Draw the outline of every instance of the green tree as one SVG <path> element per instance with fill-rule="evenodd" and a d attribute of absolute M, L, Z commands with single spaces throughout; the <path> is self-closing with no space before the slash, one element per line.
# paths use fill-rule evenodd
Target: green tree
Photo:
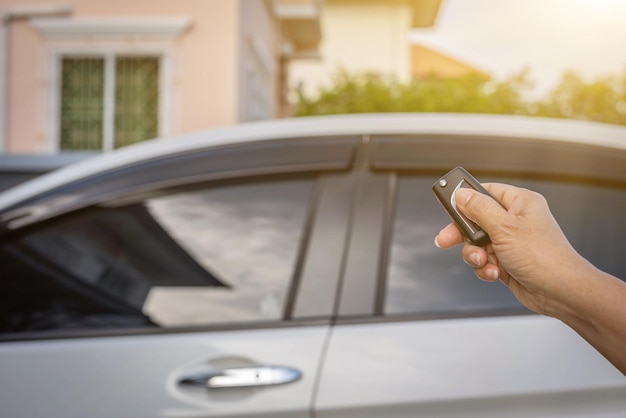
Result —
<path fill-rule="evenodd" d="M 548 97 L 538 105 L 538 114 L 544 116 L 563 118 L 579 119 L 616 124 L 626 125 L 626 71 L 620 76 L 604 76 L 586 83 L 577 73 L 571 71 L 564 74 L 557 86 Z"/>
<path fill-rule="evenodd" d="M 335 75 L 330 86 L 320 88 L 313 97 L 307 97 L 302 91 L 298 91 L 298 100 L 296 104 L 296 116 L 351 113 L 388 112 L 461 112 L 484 113 L 528 114 L 529 104 L 523 98 L 526 91 L 532 87 L 528 77 L 528 71 L 525 70 L 503 82 L 496 82 L 478 73 L 470 73 L 462 77 L 454 78 L 443 78 L 432 76 L 407 83 L 401 83 L 396 80 L 371 73 L 353 74 L 341 71 Z"/>
<path fill-rule="evenodd" d="M 404 83 L 372 73 L 350 74 L 340 70 L 334 77 L 330 86 L 320 88 L 314 95 L 308 96 L 299 90 L 295 113 L 298 116 L 352 113 L 387 112 L 459 112 L 527 115 L 589 120 L 593 121 L 626 125 L 626 70 L 619 76 L 604 76 L 588 82 L 574 72 L 565 73 L 555 89 L 544 98 L 529 99 L 533 85 L 527 68 L 505 80 L 499 82 L 478 73 L 470 73 L 462 77 L 444 78 L 433 76 Z"/>

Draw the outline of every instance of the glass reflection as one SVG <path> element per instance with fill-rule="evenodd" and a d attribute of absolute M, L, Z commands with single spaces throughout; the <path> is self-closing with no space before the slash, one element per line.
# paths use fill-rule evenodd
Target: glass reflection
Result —
<path fill-rule="evenodd" d="M 161 225 L 197 262 L 215 275 L 225 286 L 209 288 L 181 287 L 153 287 L 143 311 L 162 326 L 188 325 L 221 322 L 280 319 L 294 266 L 312 185 L 311 180 L 293 180 L 278 182 L 237 185 L 157 198 L 146 202 L 147 209 Z"/>
<path fill-rule="evenodd" d="M 442 227 L 449 223 L 450 219 L 437 202 L 431 190 L 431 185 L 438 179 L 434 177 L 400 177 L 398 184 L 398 192 L 388 275 L 385 309 L 386 314 L 415 313 L 427 314 L 468 312 L 488 309 L 517 307 L 521 306 L 504 285 L 497 283 L 486 283 L 476 279 L 472 270 L 461 261 L 460 247 L 449 250 L 442 250 L 436 247 L 433 242 L 435 236 Z"/>

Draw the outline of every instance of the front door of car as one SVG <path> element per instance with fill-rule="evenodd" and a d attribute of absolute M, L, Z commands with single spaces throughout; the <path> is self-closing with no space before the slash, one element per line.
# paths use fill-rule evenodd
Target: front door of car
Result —
<path fill-rule="evenodd" d="M 462 261 L 460 248 L 445 251 L 435 247 L 433 240 L 438 231 L 450 221 L 434 198 L 430 187 L 439 178 L 432 165 L 441 162 L 428 159 L 427 149 L 418 149 L 414 156 L 405 151 L 398 154 L 405 159 L 404 166 L 391 170 L 381 165 L 363 173 L 355 214 L 336 322 L 333 328 L 315 404 L 316 417 L 406 417 L 621 416 L 626 408 L 626 384 L 623 375 L 573 331 L 557 320 L 533 314 L 522 307 L 503 284 L 481 282 Z M 538 190 L 552 201 L 553 211 L 575 247 L 596 264 L 620 277 L 626 277 L 626 265 L 616 251 L 599 251 L 598 242 L 617 246 L 626 230 L 626 222 L 614 222 L 626 208 L 626 193 L 622 187 L 529 180 L 484 175 L 485 180 L 499 180 Z M 431 167 L 412 170 L 407 165 L 413 161 L 423 161 Z M 448 169 L 458 164 L 472 164 L 468 161 L 450 161 Z M 591 225 L 590 211 L 596 212 Z M 442 165 L 440 175 L 448 170 Z"/>
<path fill-rule="evenodd" d="M 265 176 L 215 182 L 147 194 L 139 200 L 127 199 L 103 204 L 48 223 L 2 245 L 0 267 L 7 292 L 13 291 L 14 304 L 6 294 L 3 319 L 4 342 L 0 343 L 0 403 L 3 417 L 156 417 L 271 416 L 308 417 L 329 327 L 347 230 L 355 178 L 347 172 L 321 173 L 283 176 Z"/>
<path fill-rule="evenodd" d="M 5 417 L 144 417 L 148 416 L 163 417 L 263 416 L 268 413 L 272 416 L 308 417 L 314 381 L 327 327 L 321 325 L 288 328 L 141 336 L 126 336 L 6 343 L 0 345 L 0 366 L 2 386 L 0 397 Z"/>

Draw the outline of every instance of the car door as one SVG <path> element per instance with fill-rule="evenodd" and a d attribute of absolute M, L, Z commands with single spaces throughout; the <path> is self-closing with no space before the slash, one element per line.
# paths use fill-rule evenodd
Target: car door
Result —
<path fill-rule="evenodd" d="M 434 235 L 450 221 L 432 195 L 431 186 L 438 177 L 456 165 L 464 165 L 484 181 L 503 181 L 543 192 L 572 244 L 593 263 L 619 277 L 626 277 L 621 240 L 626 230 L 620 214 L 626 210 L 626 195 L 623 151 L 598 148 L 581 152 L 580 146 L 500 138 L 392 137 L 372 137 L 369 168 L 364 174 L 359 199 L 369 203 L 356 204 L 355 223 L 342 284 L 341 300 L 325 360 L 315 404 L 316 417 L 493 417 L 516 416 L 552 417 L 579 416 L 622 416 L 626 406 L 626 382 L 623 375 L 573 331 L 555 319 L 535 315 L 523 308 L 503 285 L 478 281 L 461 260 L 460 248 L 444 251 L 433 246 Z"/>
<path fill-rule="evenodd" d="M 32 203 L 41 208 L 49 198 L 58 203 L 64 193 L 83 196 L 75 210 L 64 212 L 56 203 L 43 219 L 31 219 L 42 214 L 22 207 L 17 215 L 4 217 L 28 224 L 25 230 L 16 229 L 1 243 L 2 313 L 0 352 L 0 401 L 3 417 L 289 416 L 309 417 L 336 292 L 355 178 L 348 172 L 357 138 L 311 140 L 300 138 L 265 147 L 261 144 L 194 153 L 181 158 L 177 156 L 92 177 L 79 184 L 70 184 Z M 223 163 L 211 165 L 211 157 Z"/>

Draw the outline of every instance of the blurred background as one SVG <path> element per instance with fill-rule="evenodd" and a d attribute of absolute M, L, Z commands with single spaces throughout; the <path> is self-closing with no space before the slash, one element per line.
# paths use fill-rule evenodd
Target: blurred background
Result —
<path fill-rule="evenodd" d="M 513 114 L 582 119 L 626 125 L 626 2 L 616 0 L 137 0 L 0 0 L 0 155 L 91 153 L 104 152 L 140 141 L 257 120 L 323 114 L 369 112 L 459 112 Z"/>

